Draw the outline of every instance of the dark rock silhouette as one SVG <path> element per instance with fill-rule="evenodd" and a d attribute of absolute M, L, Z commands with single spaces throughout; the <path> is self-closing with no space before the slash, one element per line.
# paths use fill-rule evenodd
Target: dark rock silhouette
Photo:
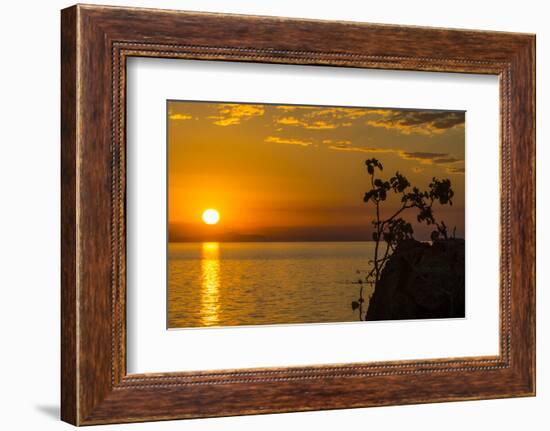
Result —
<path fill-rule="evenodd" d="M 395 250 L 384 267 L 373 294 L 370 300 L 365 321 L 380 320 L 419 319 L 465 317 L 465 243 L 463 239 L 436 240 L 431 244 L 410 239 L 399 242 Z"/>

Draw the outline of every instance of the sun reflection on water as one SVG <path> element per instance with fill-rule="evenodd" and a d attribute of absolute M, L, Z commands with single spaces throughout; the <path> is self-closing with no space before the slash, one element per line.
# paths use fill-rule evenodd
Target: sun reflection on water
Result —
<path fill-rule="evenodd" d="M 203 326 L 212 326 L 219 324 L 219 307 L 220 270 L 219 249 L 219 243 L 215 242 L 204 242 L 202 246 L 201 273 L 201 318 Z"/>

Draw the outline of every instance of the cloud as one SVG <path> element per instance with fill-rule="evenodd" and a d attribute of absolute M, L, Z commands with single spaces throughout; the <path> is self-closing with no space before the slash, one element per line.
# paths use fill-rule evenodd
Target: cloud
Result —
<path fill-rule="evenodd" d="M 370 126 L 399 131 L 404 134 L 417 134 L 430 135 L 442 133 L 449 129 L 464 126 L 465 118 L 464 112 L 455 111 L 411 110 L 380 108 L 366 108 L 328 107 L 324 108 L 311 106 L 283 106 L 276 106 L 284 114 L 274 120 L 276 124 L 287 126 L 302 127 L 308 129 L 334 129 L 340 127 L 350 127 L 359 120 L 364 121 Z"/>
<path fill-rule="evenodd" d="M 406 160 L 415 161 L 423 165 L 438 165 L 447 170 L 448 173 L 459 174 L 464 174 L 464 167 L 456 166 L 452 166 L 465 161 L 448 153 L 432 152 L 413 152 L 392 148 L 359 146 L 353 145 L 350 140 L 341 140 L 325 139 L 320 142 L 331 150 L 366 153 L 393 153 L 402 159 Z M 297 145 L 306 147 L 312 145 L 312 141 L 293 138 L 285 138 L 274 136 L 268 136 L 265 140 L 265 142 L 278 144 Z M 413 172 L 418 173 L 422 172 L 424 168 L 416 166 L 412 168 Z"/>
<path fill-rule="evenodd" d="M 447 171 L 448 173 L 457 174 L 464 174 L 465 172 L 465 167 L 447 167 Z"/>
<path fill-rule="evenodd" d="M 396 150 L 389 148 L 364 147 L 351 145 L 344 142 L 336 143 L 328 146 L 329 149 L 340 151 L 358 152 L 365 153 L 395 153 L 402 156 L 402 151 Z"/>
<path fill-rule="evenodd" d="M 276 109 L 281 110 L 285 112 L 290 112 L 294 111 L 300 107 L 295 106 L 283 105 L 278 105 L 277 104 Z"/>
<path fill-rule="evenodd" d="M 364 147 L 351 145 L 350 141 L 343 141 L 335 142 L 328 140 L 324 140 L 323 143 L 328 144 L 330 149 L 341 151 L 347 151 L 371 153 L 394 153 L 403 159 L 416 161 L 422 164 L 435 164 L 445 166 L 454 173 L 459 173 L 460 169 L 447 166 L 455 163 L 463 162 L 463 159 L 459 159 L 447 153 L 425 152 L 409 152 L 401 150 L 389 148 Z M 421 172 L 422 168 L 413 168 L 417 172 Z"/>
<path fill-rule="evenodd" d="M 442 164 L 451 164 L 461 162 L 464 160 L 453 157 L 449 157 L 447 158 L 439 158 L 437 159 L 437 163 Z"/>
<path fill-rule="evenodd" d="M 302 124 L 299 120 L 294 117 L 283 117 L 281 118 L 276 119 L 276 120 L 277 123 L 283 125 L 297 125 Z"/>
<path fill-rule="evenodd" d="M 194 117 L 188 114 L 174 113 L 171 114 L 169 114 L 169 119 L 172 120 L 180 121 L 181 120 L 190 120 Z"/>
<path fill-rule="evenodd" d="M 332 124 L 325 121 L 315 121 L 309 122 L 300 120 L 295 117 L 290 117 L 286 117 L 278 118 L 274 121 L 279 125 L 298 126 L 308 129 L 333 129 L 337 127 L 337 124 Z"/>
<path fill-rule="evenodd" d="M 428 164 L 449 165 L 465 161 L 455 157 L 447 153 L 416 152 L 407 152 L 399 151 L 401 157 L 408 160 L 416 160 L 423 164 Z"/>
<path fill-rule="evenodd" d="M 253 117 L 264 115 L 264 109 L 263 105 L 241 104 L 218 104 L 218 115 L 207 117 L 215 121 L 213 123 L 219 126 L 227 126 L 236 125 Z"/>
<path fill-rule="evenodd" d="M 340 151 L 361 152 L 369 153 L 374 152 L 395 152 L 391 149 L 385 150 L 377 148 L 366 147 L 356 146 L 352 145 L 351 141 L 347 140 L 334 141 L 334 140 L 327 139 L 322 141 L 323 144 L 328 145 L 329 149 Z"/>
<path fill-rule="evenodd" d="M 438 163 L 437 160 L 446 160 L 450 154 L 446 153 L 442 153 L 422 152 L 412 152 L 398 151 L 402 158 L 409 160 L 415 160 L 420 162 L 424 164 L 429 164 Z"/>
<path fill-rule="evenodd" d="M 275 123 L 283 125 L 302 127 L 308 129 L 334 129 L 338 127 L 348 127 L 352 125 L 354 120 L 364 117 L 372 113 L 380 112 L 376 109 L 362 108 L 330 107 L 322 108 L 311 106 L 278 106 L 277 108 L 286 113 L 292 113 L 292 116 L 285 116 L 275 119 Z"/>
<path fill-rule="evenodd" d="M 304 147 L 312 145 L 312 142 L 298 139 L 290 138 L 284 138 L 273 136 L 269 136 L 263 141 L 270 143 L 284 144 L 291 145 L 295 145 L 304 146 Z"/>
<path fill-rule="evenodd" d="M 331 107 L 326 108 L 313 110 L 305 115 L 310 118 L 326 117 L 330 117 L 335 120 L 354 120 L 379 111 L 378 109 L 360 108 Z"/>
<path fill-rule="evenodd" d="M 338 127 L 338 125 L 329 123 L 324 121 L 316 121 L 314 122 L 309 124 L 305 126 L 304 127 L 308 129 L 333 129 L 337 127 Z"/>
<path fill-rule="evenodd" d="M 326 139 L 321 142 L 326 145 L 331 145 L 343 147 L 346 147 L 351 145 L 351 141 L 347 140 L 343 140 L 335 141 L 330 139 Z"/>
<path fill-rule="evenodd" d="M 379 117 L 374 119 L 368 120 L 367 124 L 371 126 L 397 130 L 404 134 L 410 134 L 414 133 L 427 135 L 438 134 L 442 133 L 449 129 L 457 127 L 463 127 L 465 122 L 465 116 L 464 112 L 448 111 L 392 110 L 380 110 L 377 114 Z"/>
<path fill-rule="evenodd" d="M 330 145 L 329 148 L 330 149 L 341 151 L 362 152 L 371 153 L 373 149 L 376 153 L 376 149 L 366 148 L 368 147 L 358 147 L 342 144 L 338 144 L 334 145 Z"/>
<path fill-rule="evenodd" d="M 440 158 L 448 155 L 447 153 L 443 153 L 423 152 L 403 152 L 404 157 L 414 159 L 424 159 L 422 160 Z"/>

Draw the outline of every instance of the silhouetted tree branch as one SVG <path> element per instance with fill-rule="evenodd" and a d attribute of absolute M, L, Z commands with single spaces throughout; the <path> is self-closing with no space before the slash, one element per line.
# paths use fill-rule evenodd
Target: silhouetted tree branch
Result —
<path fill-rule="evenodd" d="M 447 226 L 443 221 L 439 222 L 435 218 L 433 212 L 434 202 L 443 205 L 451 205 L 454 192 L 451 187 L 451 181 L 447 179 L 440 180 L 434 177 L 429 185 L 428 190 L 422 191 L 416 187 L 412 187 L 407 178 L 398 172 L 387 181 L 377 178 L 376 171 L 383 171 L 383 165 L 379 160 L 372 158 L 365 161 L 370 181 L 371 188 L 364 194 L 363 202 L 374 205 L 375 211 L 375 218 L 372 223 L 374 228 L 372 236 L 375 246 L 372 268 L 364 279 L 360 279 L 353 284 L 360 284 L 359 300 L 352 302 L 352 310 L 359 310 L 359 318 L 363 321 L 364 282 L 375 287 L 380 278 L 383 268 L 399 242 L 409 239 L 413 239 L 414 231 L 412 225 L 400 216 L 406 211 L 415 208 L 418 212 L 417 217 L 417 222 L 435 226 L 435 230 L 431 233 L 431 239 L 434 241 L 441 238 L 445 239 L 449 238 Z M 394 213 L 385 219 L 381 218 L 381 206 L 388 198 L 391 193 L 400 196 L 400 205 Z M 454 228 L 452 238 L 456 234 Z"/>

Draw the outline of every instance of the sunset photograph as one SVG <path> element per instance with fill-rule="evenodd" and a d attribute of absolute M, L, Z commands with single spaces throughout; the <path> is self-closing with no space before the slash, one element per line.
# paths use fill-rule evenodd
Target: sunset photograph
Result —
<path fill-rule="evenodd" d="M 168 329 L 257 325 L 333 323 L 465 317 L 464 239 L 465 235 L 465 112 L 406 108 L 325 106 L 168 100 L 167 105 L 168 265 Z"/>

